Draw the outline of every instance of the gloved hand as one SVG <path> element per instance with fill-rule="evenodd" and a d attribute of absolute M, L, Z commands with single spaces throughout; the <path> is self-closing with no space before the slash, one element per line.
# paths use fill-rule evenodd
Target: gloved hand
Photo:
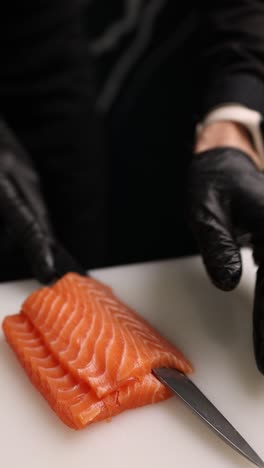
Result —
<path fill-rule="evenodd" d="M 0 120 L 0 229 L 6 229 L 13 243 L 20 246 L 23 250 L 33 275 L 43 283 L 48 282 L 55 277 L 54 255 L 52 248 L 54 243 L 54 239 L 49 222 L 46 208 L 42 196 L 37 175 L 28 156 L 18 142 L 15 137 L 2 120 Z"/>
<path fill-rule="evenodd" d="M 232 147 L 222 147 L 201 152 L 194 157 L 191 165 L 190 176 L 190 216 L 191 224 L 201 252 L 206 269 L 213 283 L 222 290 L 229 291 L 236 287 L 240 280 L 242 269 L 240 250 L 241 245 L 252 245 L 254 258 L 258 265 L 264 263 L 264 175 L 257 167 L 247 154 L 240 150 Z M 264 289 L 263 266 L 261 272 L 259 271 L 256 289 L 254 312 L 254 343 L 256 360 L 259 370 L 264 374 Z"/>

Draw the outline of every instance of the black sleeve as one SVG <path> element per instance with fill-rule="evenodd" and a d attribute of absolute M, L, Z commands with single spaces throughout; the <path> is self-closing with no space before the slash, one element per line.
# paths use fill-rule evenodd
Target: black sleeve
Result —
<path fill-rule="evenodd" d="M 225 103 L 240 103 L 250 108 L 258 111 L 264 115 L 264 0 L 217 0 L 213 1 L 203 0 L 201 14 L 201 34 L 202 38 L 197 64 L 202 89 L 200 107 L 200 113 L 204 114 L 216 106 Z"/>
<path fill-rule="evenodd" d="M 95 94 L 94 89 L 93 70 L 84 33 L 82 28 L 81 5 L 82 0 L 6 0 L 1 4 L 0 27 L 0 112 L 9 126 L 30 155 L 41 178 L 43 192 L 52 221 L 57 228 L 57 233 L 61 240 L 74 253 L 81 249 L 89 236 L 90 242 L 94 249 L 87 249 L 92 266 L 93 251 L 101 249 L 104 227 L 104 156 L 101 145 L 102 141 L 101 126 L 94 109 Z"/>
<path fill-rule="evenodd" d="M 86 120 L 86 125 L 93 122 L 93 102 L 92 69 L 82 31 L 80 13 L 80 0 L 28 0 L 24 2 L 17 0 L 7 0 L 1 5 L 0 32 L 0 111 L 20 136 L 33 147 L 33 141 L 40 141 L 38 137 L 47 137 L 52 141 L 54 146 L 62 140 L 62 130 L 64 138 L 76 132 L 82 116 Z"/>

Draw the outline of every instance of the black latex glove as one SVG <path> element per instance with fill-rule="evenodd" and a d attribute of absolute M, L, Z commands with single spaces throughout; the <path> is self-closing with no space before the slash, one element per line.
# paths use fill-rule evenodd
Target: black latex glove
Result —
<path fill-rule="evenodd" d="M 42 198 L 37 175 L 28 156 L 7 127 L 4 122 L 0 120 L 0 229 L 7 231 L 9 236 L 14 244 L 20 246 L 29 265 L 32 273 L 38 280 L 44 283 L 49 281 L 55 277 L 53 248 L 54 240 L 49 223 L 47 213 L 44 202 Z"/>
<path fill-rule="evenodd" d="M 196 155 L 191 165 L 190 180 L 191 209 L 190 214 L 191 224 L 201 252 L 206 269 L 213 283 L 222 290 L 229 291 L 236 287 L 241 277 L 242 267 L 240 249 L 242 245 L 252 246 L 254 258 L 257 264 L 264 262 L 264 176 L 246 154 L 240 150 L 228 147 L 205 151 Z M 264 284 L 263 272 L 259 271 L 255 297 L 253 326 L 254 330 L 254 343 L 256 360 L 259 370 L 264 374 Z"/>

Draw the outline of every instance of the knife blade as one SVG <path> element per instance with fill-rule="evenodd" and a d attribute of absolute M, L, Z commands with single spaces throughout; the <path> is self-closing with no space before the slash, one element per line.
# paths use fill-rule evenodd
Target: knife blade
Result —
<path fill-rule="evenodd" d="M 182 399 L 187 406 L 191 408 L 193 412 L 197 415 L 222 439 L 235 450 L 256 466 L 260 468 L 264 468 L 264 463 L 253 449 L 229 422 L 220 412 L 195 385 L 188 377 L 175 369 L 169 368 L 157 368 L 152 371 L 155 376 L 164 384 Z"/>

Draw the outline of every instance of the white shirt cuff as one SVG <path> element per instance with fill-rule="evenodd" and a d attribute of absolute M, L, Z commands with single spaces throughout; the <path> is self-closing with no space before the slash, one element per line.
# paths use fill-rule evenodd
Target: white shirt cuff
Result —
<path fill-rule="evenodd" d="M 211 111 L 205 116 L 204 120 L 197 125 L 196 130 L 197 136 L 205 126 L 214 122 L 227 121 L 227 120 L 239 123 L 245 127 L 248 131 L 251 136 L 254 146 L 262 161 L 263 169 L 264 167 L 264 141 L 260 126 L 262 119 L 262 117 L 260 113 L 254 110 L 248 108 L 239 104 L 232 103 L 221 106 Z"/>

